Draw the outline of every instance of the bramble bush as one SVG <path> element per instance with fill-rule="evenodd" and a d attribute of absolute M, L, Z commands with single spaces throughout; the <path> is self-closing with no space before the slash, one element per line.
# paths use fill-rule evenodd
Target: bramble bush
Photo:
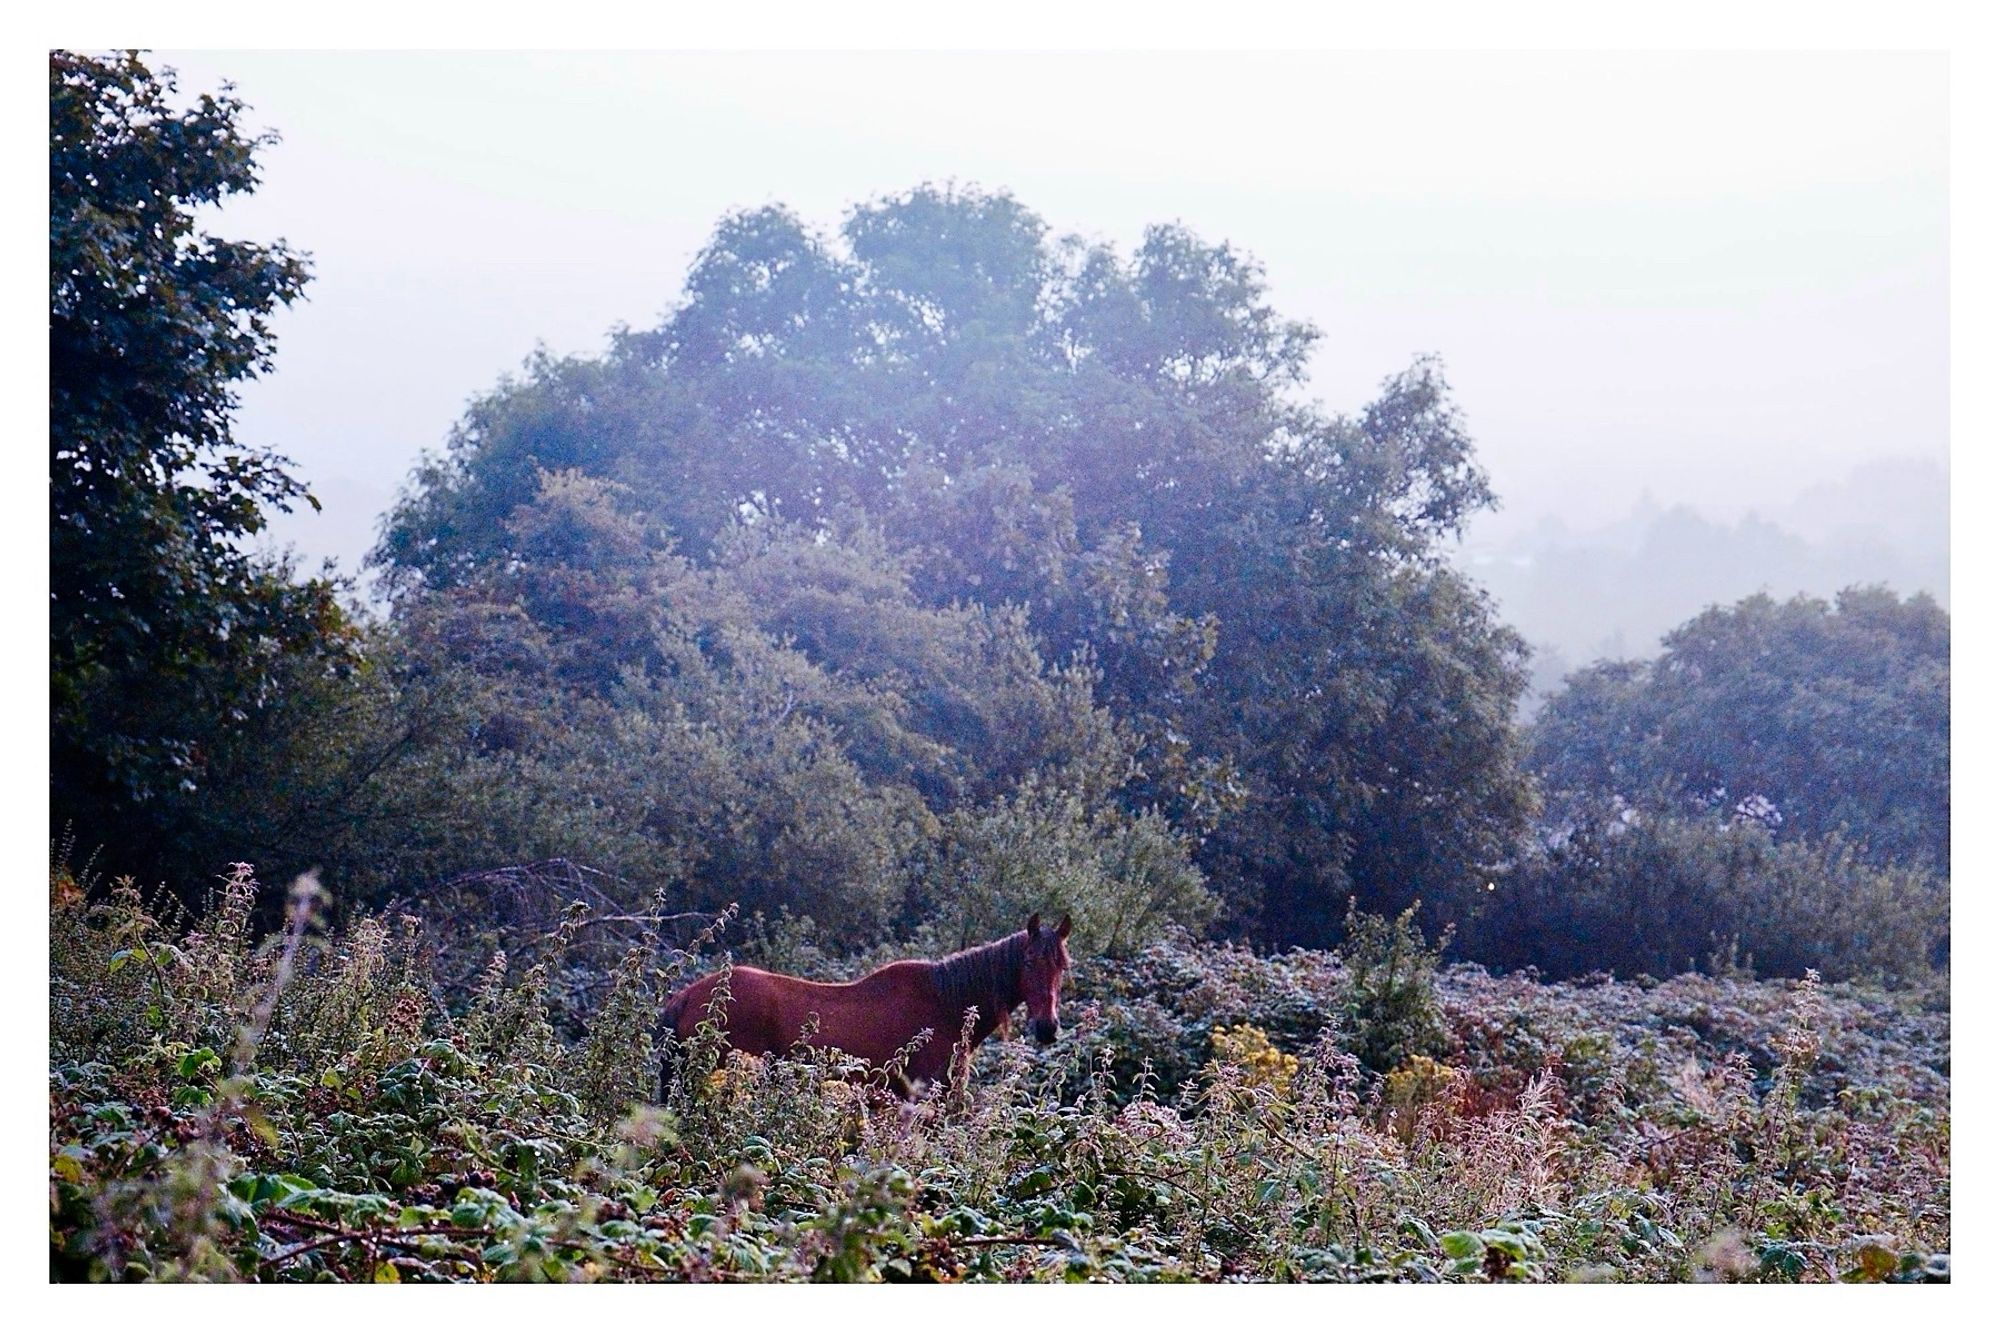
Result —
<path fill-rule="evenodd" d="M 764 1061 L 726 1053 L 712 1022 L 668 1051 L 655 1047 L 657 1002 L 670 986 L 717 963 L 727 921 L 680 948 L 647 921 L 603 977 L 598 1006 L 569 1033 L 552 999 L 591 937 L 591 907 L 573 909 L 519 960 L 499 954 L 464 984 L 437 984 L 433 928 L 412 916 L 362 915 L 336 927 L 315 884 L 295 886 L 283 930 L 260 937 L 251 926 L 254 874 L 239 865 L 198 918 L 179 922 L 125 879 L 92 893 L 64 870 L 51 875 L 50 1276 L 63 1280 L 485 1281 L 1435 1280 L 1936 1280 L 1949 1278 L 1949 1017 L 1909 991 L 1707 977 L 1552 985 L 1439 963 L 1409 921 L 1358 923 L 1379 951 L 1370 959 L 1164 940 L 1126 960 L 1083 959 L 1055 1048 L 996 1041 L 974 1053 L 970 1081 L 903 1103 L 836 1052 Z"/>

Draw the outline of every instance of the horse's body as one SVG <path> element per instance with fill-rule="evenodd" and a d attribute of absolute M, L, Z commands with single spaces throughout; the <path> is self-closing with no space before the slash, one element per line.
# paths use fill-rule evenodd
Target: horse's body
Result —
<path fill-rule="evenodd" d="M 1055 930 L 1041 930 L 1038 917 L 1031 917 L 1028 929 L 935 961 L 907 960 L 887 964 L 853 982 L 831 985 L 748 967 L 731 968 L 719 1024 L 729 1048 L 755 1055 L 786 1052 L 801 1044 L 838 1049 L 881 1069 L 927 1027 L 932 1035 L 901 1068 L 903 1091 L 913 1081 L 941 1081 L 947 1076 L 968 1008 L 976 1010 L 971 1033 L 973 1047 L 1004 1026 L 1013 1010 L 1026 1002 L 1036 1037 L 1052 1042 L 1057 1032 L 1056 994 L 1067 965 L 1068 918 Z M 682 1038 L 691 1036 L 706 1017 L 722 973 L 710 973 L 674 994 L 663 1005 L 663 1025 Z"/>

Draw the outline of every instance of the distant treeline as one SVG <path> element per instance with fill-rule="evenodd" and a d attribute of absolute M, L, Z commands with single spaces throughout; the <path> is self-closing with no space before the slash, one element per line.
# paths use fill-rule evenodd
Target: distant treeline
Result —
<path fill-rule="evenodd" d="M 1652 656 L 1661 637 L 1708 605 L 1730 603 L 1758 593 L 1833 595 L 1845 587 L 1878 583 L 1949 599 L 1948 478 L 1942 466 L 1922 458 L 1878 460 L 1858 467 L 1838 484 L 1809 487 L 1787 506 L 1725 522 L 1683 505 L 1665 507 L 1644 499 L 1621 521 L 1577 531 L 1551 516 L 1500 541 L 1473 538 L 1458 559 L 1493 594 L 1503 614 L 1535 646 L 1529 707 L 1534 708 L 1575 667 L 1601 657 Z"/>
<path fill-rule="evenodd" d="M 304 496 L 284 464 L 229 437 L 234 383 L 270 361 L 269 312 L 304 286 L 302 256 L 203 237 L 189 210 L 254 185 L 253 151 L 227 98 L 175 111 L 144 64 L 52 57 L 52 720 L 54 817 L 108 868 L 192 887 L 245 860 L 270 884 L 312 864 L 352 902 L 411 899 L 466 872 L 561 857 L 606 871 L 643 896 L 806 918 L 830 945 L 979 938 L 1030 909 L 1073 913 L 1083 948 L 1129 953 L 1175 924 L 1281 945 L 1335 942 L 1349 906 L 1460 923 L 1460 949 L 1574 969 L 1726 965 L 1731 958 L 1903 974 L 1941 954 L 1948 831 L 1948 618 L 1928 600 L 1859 589 L 1838 603 L 1754 601 L 1695 620 L 1660 664 L 1593 667 L 1526 733 L 1516 724 L 1528 649 L 1447 550 L 1492 495 L 1437 364 L 1410 365 L 1353 415 L 1328 414 L 1304 393 L 1313 330 L 1279 315 L 1251 258 L 1170 225 L 1126 253 L 1060 236 L 1007 194 L 927 186 L 857 207 L 831 237 L 775 206 L 724 218 L 658 328 L 615 331 L 602 357 L 533 359 L 481 399 L 408 483 L 372 559 L 390 608 L 379 618 L 240 552 L 268 510 Z M 1770 906 L 1764 888 L 1797 881 L 1812 903 Z"/>

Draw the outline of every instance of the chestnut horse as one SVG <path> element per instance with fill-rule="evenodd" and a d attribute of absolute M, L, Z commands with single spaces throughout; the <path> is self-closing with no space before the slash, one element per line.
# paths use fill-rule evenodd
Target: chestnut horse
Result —
<path fill-rule="evenodd" d="M 1023 931 L 931 961 L 907 960 L 890 963 L 851 983 L 824 984 L 748 967 L 731 968 L 721 1025 L 728 1048 L 755 1055 L 791 1050 L 804 1037 L 809 1045 L 835 1048 L 880 1068 L 927 1027 L 932 1037 L 910 1057 L 896 1088 L 907 1097 L 914 1081 L 941 1081 L 947 1073 L 968 1009 L 977 1009 L 971 1032 L 974 1047 L 1005 1025 L 1013 1009 L 1026 1003 L 1031 1033 L 1045 1046 L 1058 1036 L 1058 992 L 1070 962 L 1066 944 L 1072 925 L 1067 915 L 1055 929 L 1044 929 L 1037 914 L 1030 916 Z M 685 1039 L 703 1022 L 721 973 L 710 973 L 670 996 L 663 1008 L 663 1026 Z"/>

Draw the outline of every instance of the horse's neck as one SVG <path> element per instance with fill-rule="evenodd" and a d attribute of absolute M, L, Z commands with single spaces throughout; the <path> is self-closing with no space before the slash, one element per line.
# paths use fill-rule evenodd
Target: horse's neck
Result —
<path fill-rule="evenodd" d="M 978 1027 L 982 1037 L 1007 1022 L 1012 1010 L 1024 1001 L 1018 972 L 1009 971 L 996 983 L 990 996 L 991 1010 L 989 1015 L 987 1001 L 980 1001 L 980 1015 Z"/>
<path fill-rule="evenodd" d="M 955 1005 L 961 1017 L 965 1008 L 975 1006 L 979 1010 L 974 1029 L 975 1040 L 982 1040 L 1006 1022 L 1011 1011 L 1023 1002 L 1018 960 L 1012 957 L 1011 939 L 1004 939 L 932 965 L 949 1002 Z"/>

